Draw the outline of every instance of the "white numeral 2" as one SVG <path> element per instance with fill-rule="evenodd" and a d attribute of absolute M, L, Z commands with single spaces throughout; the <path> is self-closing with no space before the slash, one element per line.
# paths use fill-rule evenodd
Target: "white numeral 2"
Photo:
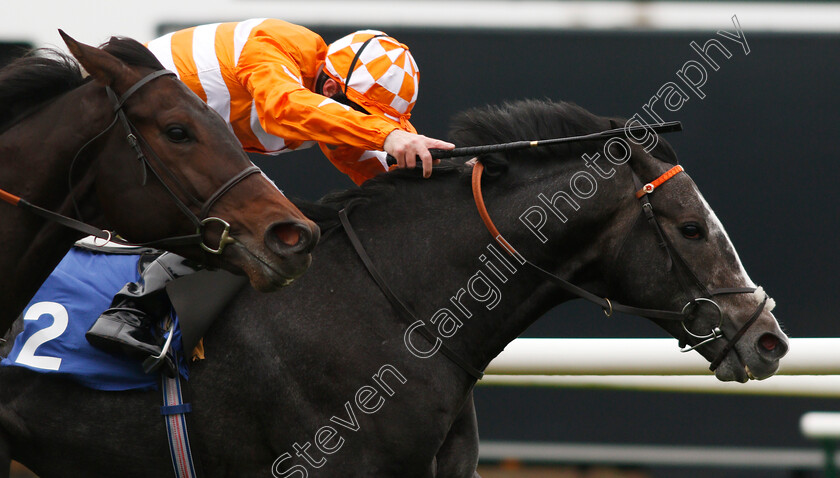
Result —
<path fill-rule="evenodd" d="M 45 301 L 34 304 L 30 307 L 24 316 L 24 320 L 37 320 L 43 315 L 49 315 L 53 317 L 53 324 L 32 334 L 22 347 L 15 362 L 41 369 L 57 371 L 63 359 L 55 357 L 35 355 L 36 349 L 43 344 L 58 337 L 66 330 L 68 323 L 68 313 L 64 306 L 58 303 Z"/>

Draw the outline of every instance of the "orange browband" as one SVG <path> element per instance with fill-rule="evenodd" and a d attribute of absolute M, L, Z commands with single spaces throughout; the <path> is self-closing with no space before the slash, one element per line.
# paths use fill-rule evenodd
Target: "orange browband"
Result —
<path fill-rule="evenodd" d="M 677 165 L 667 171 L 659 177 L 653 181 L 645 185 L 638 191 L 635 194 L 637 198 L 641 198 L 646 194 L 650 194 L 659 186 L 677 174 L 684 171 L 681 165 Z"/>

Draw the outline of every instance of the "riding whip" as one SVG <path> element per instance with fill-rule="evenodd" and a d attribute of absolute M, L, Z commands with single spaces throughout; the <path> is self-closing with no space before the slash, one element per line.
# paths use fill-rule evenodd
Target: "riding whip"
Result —
<path fill-rule="evenodd" d="M 553 145 L 591 140 L 602 140 L 626 135 L 631 132 L 650 130 L 658 134 L 682 131 L 681 121 L 673 121 L 647 125 L 642 125 L 612 129 L 583 135 L 542 140 L 518 141 L 506 143 L 465 147 L 457 147 L 451 150 L 429 149 L 433 159 L 442 159 L 465 156 L 476 156 L 489 153 L 513 151 L 539 147 L 544 147 Z M 386 161 L 389 166 L 397 164 L 396 158 L 388 154 Z"/>

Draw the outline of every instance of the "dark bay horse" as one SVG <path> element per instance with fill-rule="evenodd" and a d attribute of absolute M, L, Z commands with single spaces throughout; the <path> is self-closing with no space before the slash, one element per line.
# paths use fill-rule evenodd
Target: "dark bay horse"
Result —
<path fill-rule="evenodd" d="M 271 290 L 302 274 L 310 262 L 310 252 L 318 236 L 317 227 L 303 216 L 259 170 L 254 167 L 223 120 L 173 75 L 159 73 L 164 69 L 148 50 L 134 40 L 114 38 L 100 50 L 77 42 L 62 33 L 69 48 L 92 78 L 84 79 L 74 59 L 54 51 L 51 56 L 28 56 L 0 70 L 0 188 L 40 207 L 116 231 L 130 241 L 143 242 L 197 233 L 198 220 L 208 222 L 203 239 L 211 250 L 227 246 L 218 256 L 193 244 L 159 245 L 198 261 L 245 272 L 256 289 Z M 0 202 L 0 272 L 0 337 L 81 233 Z M 223 221 L 229 223 L 231 239 L 221 238 Z M 105 87 L 116 94 L 110 98 Z"/>
<path fill-rule="evenodd" d="M 317 205 L 299 205 L 325 231 L 309 272 L 288 287 L 266 295 L 244 289 L 205 337 L 208 359 L 192 364 L 192 444 L 207 476 L 346 477 L 476 477 L 478 438 L 471 393 L 476 380 L 466 369 L 482 369 L 507 345 L 550 308 L 576 296 L 503 252 L 479 217 L 469 184 L 474 162 L 463 159 L 444 162 L 427 181 L 417 171 L 395 171 L 355 189 L 327 197 Z M 707 331 L 719 326 L 723 335 L 696 348 L 710 362 L 723 353 L 715 373 L 721 381 L 771 377 L 787 349 L 787 339 L 772 314 L 765 294 L 748 278 L 725 231 L 687 174 L 680 172 L 661 184 L 654 180 L 673 169 L 677 156 L 662 139 L 647 152 L 640 145 L 599 141 L 481 157 L 485 177 L 479 181 L 489 216 L 521 257 L 612 303 L 680 313 L 689 302 L 697 306 L 681 321 L 655 319 L 670 333 L 696 346 Z M 12 366 L 0 369 L 0 457 L 20 459 L 42 477 L 130 477 L 169 476 L 172 472 L 156 392 L 101 393 Z M 610 129 L 616 120 L 596 116 L 572 104 L 530 101 L 472 111 L 460 117 L 453 139 L 461 146 L 575 135 Z M 401 317 L 368 272 L 339 224 L 338 210 L 349 206 L 348 220 L 390 290 L 414 313 L 414 320 Z M 650 205 L 642 207 L 634 175 L 651 184 Z M 429 341 L 419 332 L 423 324 L 432 332 Z M 643 211 L 654 211 L 657 229 Z"/>

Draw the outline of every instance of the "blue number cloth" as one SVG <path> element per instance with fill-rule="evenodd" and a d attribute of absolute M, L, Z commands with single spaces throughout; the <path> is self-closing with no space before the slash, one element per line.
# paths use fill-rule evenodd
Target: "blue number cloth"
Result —
<path fill-rule="evenodd" d="M 131 358 L 102 351 L 90 345 L 84 336 L 100 314 L 110 306 L 113 297 L 126 283 L 141 280 L 136 266 L 140 255 L 128 254 L 107 254 L 74 247 L 64 258 L 35 295 L 24 311 L 24 330 L 16 337 L 14 345 L 8 357 L 3 359 L 0 365 L 24 367 L 37 372 L 61 375 L 94 389 L 103 390 L 136 390 L 157 389 L 159 380 L 156 373 L 148 375 L 143 372 L 141 362 Z M 172 346 L 180 353 L 181 343 L 177 320 Z M 182 377 L 188 378 L 186 363 L 182 359 L 179 364 Z"/>

